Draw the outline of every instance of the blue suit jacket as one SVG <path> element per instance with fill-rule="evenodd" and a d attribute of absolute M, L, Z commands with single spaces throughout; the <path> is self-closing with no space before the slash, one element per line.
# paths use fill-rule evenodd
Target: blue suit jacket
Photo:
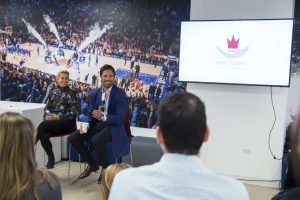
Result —
<path fill-rule="evenodd" d="M 127 155 L 129 152 L 130 147 L 131 139 L 127 134 L 125 130 L 124 120 L 125 118 L 125 114 L 127 110 L 127 97 L 124 91 L 117 87 L 118 86 L 113 85 L 111 91 L 108 104 L 108 108 L 107 119 L 106 121 L 110 130 L 112 134 L 112 151 L 113 159 Z M 90 126 L 94 126 L 98 121 L 97 119 L 92 117 L 92 112 L 97 109 L 98 109 L 101 102 L 102 88 L 100 88 L 93 91 L 90 96 L 89 101 L 89 115 L 91 119 L 90 122 Z"/>

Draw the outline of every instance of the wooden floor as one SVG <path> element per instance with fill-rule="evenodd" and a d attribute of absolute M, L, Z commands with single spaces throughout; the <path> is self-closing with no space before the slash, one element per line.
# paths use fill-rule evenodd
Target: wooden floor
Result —
<path fill-rule="evenodd" d="M 61 182 L 63 197 L 64 200 L 81 200 L 85 199 L 90 200 L 101 200 L 100 193 L 100 187 L 97 182 L 99 173 L 93 173 L 88 177 L 73 184 L 69 185 L 68 182 L 68 161 L 64 161 L 56 164 L 54 169 L 50 170 L 55 173 L 59 178 Z M 279 192 L 278 189 L 267 187 L 259 186 L 255 185 L 245 184 L 249 194 L 251 200 L 270 200 L 273 196 Z M 80 173 L 79 168 L 79 164 L 76 162 L 71 162 L 70 180 L 74 180 Z M 83 163 L 82 166 L 83 169 Z"/>

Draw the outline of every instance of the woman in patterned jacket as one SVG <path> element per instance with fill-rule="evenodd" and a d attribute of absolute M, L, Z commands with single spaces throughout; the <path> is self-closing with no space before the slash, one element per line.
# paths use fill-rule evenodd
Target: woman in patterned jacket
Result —
<path fill-rule="evenodd" d="M 54 167 L 55 160 L 51 142 L 49 138 L 63 133 L 70 132 L 70 128 L 76 124 L 76 118 L 78 114 L 78 99 L 75 91 L 71 90 L 68 85 L 69 77 L 69 72 L 64 70 L 57 73 L 56 82 L 51 89 L 47 101 L 44 114 L 44 121 L 39 125 L 37 129 L 37 133 L 35 143 L 36 143 L 40 140 L 42 146 L 45 150 L 48 157 L 48 161 L 46 167 L 49 169 Z"/>

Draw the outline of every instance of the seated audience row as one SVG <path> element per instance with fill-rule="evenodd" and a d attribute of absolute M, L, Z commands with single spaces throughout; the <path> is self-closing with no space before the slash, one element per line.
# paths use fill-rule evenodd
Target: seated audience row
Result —
<path fill-rule="evenodd" d="M 102 175 L 101 189 L 103 199 L 191 199 L 248 200 L 249 196 L 244 186 L 238 181 L 222 175 L 217 174 L 203 165 L 199 155 L 201 147 L 209 138 L 209 131 L 206 121 L 205 105 L 198 97 L 187 92 L 167 95 L 158 108 L 158 124 L 156 130 L 156 138 L 164 153 L 160 161 L 152 165 L 126 169 L 128 164 L 115 164 L 108 167 Z M 0 199 L 61 199 L 61 191 L 59 181 L 55 175 L 44 170 L 36 169 L 36 163 L 34 157 L 34 128 L 30 120 L 16 113 L 7 112 L 0 115 L 0 169 Z M 299 116 L 292 133 L 292 164 L 296 179 L 300 181 L 299 173 L 300 155 L 300 121 Z M 93 98 L 103 98 L 108 102 L 113 99 L 116 91 L 111 88 L 114 77 L 111 66 L 104 66 L 102 73 L 102 84 L 107 89 L 111 89 L 108 100 L 102 94 Z M 105 107 L 104 101 L 104 109 L 98 112 L 92 111 L 96 123 L 106 118 L 107 124 L 108 130 L 110 125 L 119 121 L 125 109 L 118 110 L 121 116 L 115 118 L 109 114 L 110 107 Z M 300 189 L 296 188 L 288 193 L 286 199 L 298 199 Z M 96 169 L 90 164 L 81 176 L 86 176 Z M 75 135 L 83 136 L 79 131 Z M 95 136 L 101 135 L 102 129 Z M 109 122 L 113 117 L 115 121 Z M 87 139 L 94 140 L 91 136 Z M 96 144 L 92 143 L 97 148 Z"/>

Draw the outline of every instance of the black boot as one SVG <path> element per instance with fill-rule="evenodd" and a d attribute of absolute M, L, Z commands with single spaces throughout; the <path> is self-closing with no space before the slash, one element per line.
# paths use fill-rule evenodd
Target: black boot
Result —
<path fill-rule="evenodd" d="M 48 161 L 46 167 L 48 169 L 54 168 L 54 166 L 55 160 L 54 155 L 50 155 L 52 156 L 48 156 Z"/>

